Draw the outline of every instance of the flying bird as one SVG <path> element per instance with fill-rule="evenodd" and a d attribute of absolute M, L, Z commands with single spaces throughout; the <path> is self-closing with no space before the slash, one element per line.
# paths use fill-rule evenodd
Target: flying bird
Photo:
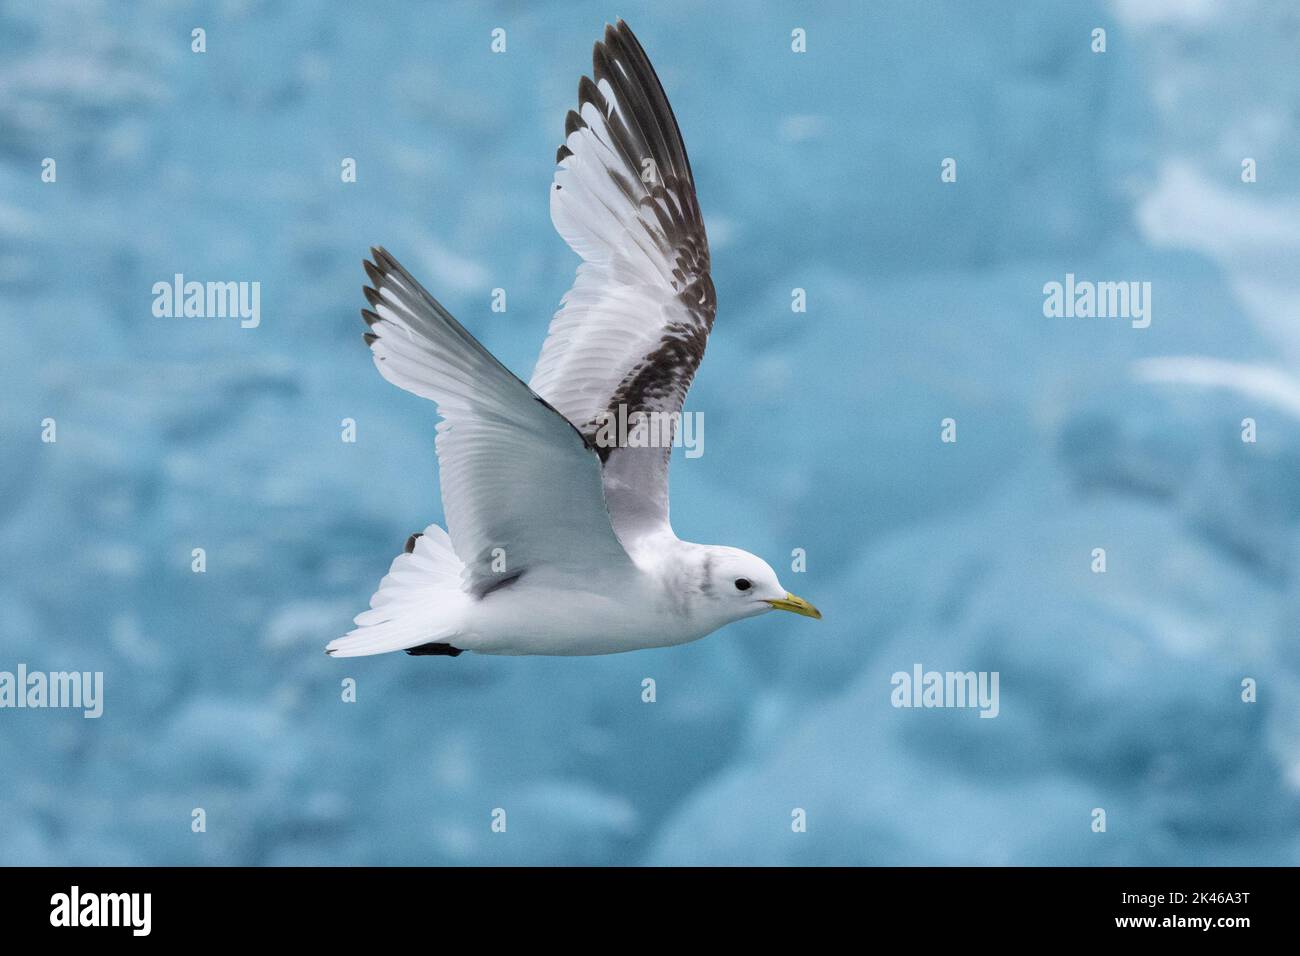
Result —
<path fill-rule="evenodd" d="M 676 120 L 652 65 L 631 30 L 620 19 L 594 47 L 592 76 L 579 81 L 577 109 L 568 113 L 550 193 L 551 218 L 558 232 L 583 261 L 551 324 L 532 379 L 527 385 L 495 358 L 387 252 L 375 247 L 366 263 L 366 341 L 383 378 L 438 405 L 436 446 L 447 531 L 435 524 L 410 537 L 351 632 L 327 645 L 327 654 L 348 657 L 403 650 L 412 655 L 506 654 L 589 655 L 675 645 L 696 640 L 734 621 L 779 609 L 819 619 L 817 608 L 787 591 L 767 562 L 740 549 L 681 541 L 670 526 L 667 481 L 672 439 L 646 442 L 645 422 L 679 422 L 682 404 L 704 353 L 717 308 L 707 240 L 690 165 Z M 604 425 L 615 417 L 635 424 L 634 434 L 611 441 Z"/>

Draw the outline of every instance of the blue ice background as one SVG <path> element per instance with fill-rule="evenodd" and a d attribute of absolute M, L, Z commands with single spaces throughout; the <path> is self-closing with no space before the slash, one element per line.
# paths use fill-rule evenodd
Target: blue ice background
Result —
<path fill-rule="evenodd" d="M 1299 90 L 1300 17 L 1284 2 L 693 4 L 81 3 L 0 6 L 0 666 L 105 671 L 106 713 L 0 711 L 0 863 L 657 863 L 1295 864 L 1300 861 L 1300 613 L 1296 545 L 1300 533 Z M 827 614 L 820 624 L 781 615 L 737 625 L 690 647 L 592 659 L 326 659 L 321 647 L 348 627 L 409 533 L 440 517 L 429 406 L 380 380 L 360 342 L 360 261 L 370 244 L 386 244 L 506 363 L 525 376 L 577 261 L 549 225 L 550 162 L 603 22 L 627 17 L 658 67 L 687 139 L 711 236 L 721 313 L 688 409 L 704 412 L 706 455 L 673 464 L 673 522 L 682 537 L 754 549 Z M 1001 672 L 1001 715 L 892 709 L 888 675 L 912 666 Z M 1041 285 L 1065 275 L 1153 282 L 1153 324 L 1043 318 Z M 152 317 L 150 286 L 173 275 L 262 282 L 262 325 Z M 1230 364 L 1216 387 L 1144 379 L 1137 361 L 1173 356 L 1173 379 L 1194 378 L 1186 355 Z M 1258 159 L 1260 182 L 1239 182 L 1241 157 Z M 958 184 L 938 182 L 944 156 L 959 159 Z M 188 51 L 192 27 L 207 28 L 207 54 Z M 958 444 L 939 443 L 943 417 L 958 420 Z M 58 444 L 38 441 L 42 418 L 58 420 Z M 343 156 L 357 158 L 359 182 L 339 182 Z M 1108 53 L 1089 51 L 1092 27 L 1108 29 Z M 1089 572 L 1092 548 L 1108 549 L 1108 573 Z M 43 157 L 58 159 L 57 184 L 39 182 Z M 808 53 L 789 52 L 793 27 L 808 30 Z M 507 834 L 489 832 L 492 808 L 508 810 Z M 807 288 L 808 313 L 790 313 L 793 287 Z M 190 573 L 191 548 L 207 549 L 208 572 Z M 1243 677 L 1259 681 L 1259 703 L 1240 701 Z M 496 26 L 507 29 L 508 54 L 488 52 Z M 1258 420 L 1258 444 L 1238 439 L 1245 416 Z M 788 571 L 792 548 L 807 549 L 807 573 Z M 1092 807 L 1107 809 L 1108 832 L 1090 832 Z M 791 833 L 791 808 L 807 810 L 808 833 Z M 496 286 L 510 295 L 505 316 L 488 309 Z M 358 421 L 358 443 L 340 442 L 342 418 Z M 641 703 L 642 678 L 657 680 L 658 703 Z M 193 807 L 207 810 L 207 833 L 190 833 Z M 339 700 L 346 676 L 360 685 L 355 705 Z"/>

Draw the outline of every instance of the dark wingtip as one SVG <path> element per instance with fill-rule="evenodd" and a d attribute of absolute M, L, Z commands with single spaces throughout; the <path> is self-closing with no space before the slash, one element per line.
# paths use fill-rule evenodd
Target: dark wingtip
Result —
<path fill-rule="evenodd" d="M 568 157 L 573 155 L 573 152 L 565 145 L 561 145 L 557 150 L 555 163 L 558 164 Z"/>
<path fill-rule="evenodd" d="M 363 334 L 363 339 L 368 347 L 378 340 L 379 336 L 368 332 Z"/>
<path fill-rule="evenodd" d="M 591 103 L 601 107 L 603 113 L 604 96 L 600 92 L 594 80 L 584 75 L 579 80 L 579 87 L 578 91 L 580 104 Z M 598 44 L 596 62 L 598 62 L 600 48 Z"/>
<path fill-rule="evenodd" d="M 372 327 L 380 321 L 380 317 L 373 311 L 366 309 L 361 309 L 361 314 L 368 327 Z"/>
<path fill-rule="evenodd" d="M 368 277 L 375 286 L 382 284 L 383 274 L 375 264 L 368 260 L 363 260 L 363 265 Z"/>
<path fill-rule="evenodd" d="M 413 553 L 417 541 L 423 534 L 423 532 L 416 532 L 409 536 L 404 547 L 404 552 L 408 554 Z"/>
<path fill-rule="evenodd" d="M 376 289 L 369 286 L 363 286 L 363 295 L 372 306 L 378 306 L 382 300 L 382 295 Z"/>
<path fill-rule="evenodd" d="M 445 656 L 456 657 L 463 653 L 463 649 L 457 648 L 447 643 L 431 642 L 407 649 L 406 654 L 413 656 Z"/>

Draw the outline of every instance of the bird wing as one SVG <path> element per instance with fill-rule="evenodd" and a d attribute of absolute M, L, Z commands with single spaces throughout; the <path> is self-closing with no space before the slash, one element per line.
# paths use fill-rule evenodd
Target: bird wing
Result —
<path fill-rule="evenodd" d="M 552 321 L 530 386 L 566 416 L 602 456 L 606 504 L 615 528 L 623 540 L 668 526 L 668 461 L 683 402 L 704 353 L 716 308 L 707 239 L 688 159 L 677 123 L 653 67 L 631 30 L 620 19 L 593 48 L 594 78 L 581 78 L 578 110 L 567 113 L 565 143 L 559 147 L 550 204 L 553 225 L 582 260 L 574 283 Z M 637 437 L 612 447 L 609 438 L 623 439 L 616 429 L 600 430 L 602 421 L 648 422 L 661 439 L 651 447 L 634 447 Z"/>
<path fill-rule="evenodd" d="M 452 547 L 464 565 L 465 589 L 478 597 L 537 568 L 555 568 L 581 575 L 631 562 L 614 533 L 603 500 L 600 461 L 594 449 L 569 422 L 496 359 L 433 298 L 393 257 L 380 247 L 364 265 L 373 286 L 363 289 L 372 309 L 361 310 L 370 328 L 365 337 L 378 370 L 388 381 L 436 403 L 441 416 L 436 439 L 445 516 Z"/>

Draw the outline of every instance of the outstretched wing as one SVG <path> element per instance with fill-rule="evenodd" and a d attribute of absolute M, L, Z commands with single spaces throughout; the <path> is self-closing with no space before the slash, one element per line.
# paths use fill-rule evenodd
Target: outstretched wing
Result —
<path fill-rule="evenodd" d="M 582 259 L 576 281 L 553 320 L 530 385 L 565 415 L 600 452 L 606 503 L 616 531 L 624 539 L 668 526 L 667 472 L 671 443 L 685 396 L 703 356 L 716 309 L 707 242 L 690 165 L 674 115 L 648 57 L 628 27 L 620 20 L 593 49 L 594 79 L 584 77 L 579 84 L 579 110 L 569 112 L 551 192 L 551 217 L 558 232 Z M 605 422 L 648 426 L 640 437 L 600 426 Z M 649 438 L 652 447 L 631 447 Z"/>
<path fill-rule="evenodd" d="M 477 597 L 530 572 L 556 568 L 579 575 L 631 562 L 614 533 L 603 500 L 600 462 L 595 451 L 570 423 L 500 363 L 383 249 L 372 249 L 373 262 L 364 263 L 373 286 L 363 290 L 372 308 L 362 312 L 371 330 L 365 335 L 377 367 L 386 380 L 436 403 L 441 416 L 436 439 L 445 515 L 452 546 L 465 567 L 465 589 Z"/>

